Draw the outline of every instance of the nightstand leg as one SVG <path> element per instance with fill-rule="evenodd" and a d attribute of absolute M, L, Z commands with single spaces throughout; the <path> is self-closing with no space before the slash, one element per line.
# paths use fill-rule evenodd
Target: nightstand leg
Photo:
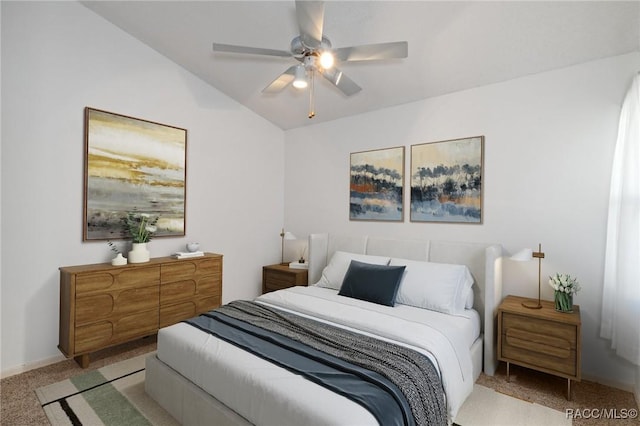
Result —
<path fill-rule="evenodd" d="M 510 364 L 508 361 L 506 364 L 506 381 L 509 382 L 510 382 Z"/>
<path fill-rule="evenodd" d="M 567 387 L 567 400 L 570 401 L 571 401 L 571 379 L 566 379 L 568 380 Z"/>

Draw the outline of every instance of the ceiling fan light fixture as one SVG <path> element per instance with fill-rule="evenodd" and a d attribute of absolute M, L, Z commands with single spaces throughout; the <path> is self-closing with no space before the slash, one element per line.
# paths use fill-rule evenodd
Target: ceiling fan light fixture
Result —
<path fill-rule="evenodd" d="M 333 53 L 329 51 L 325 51 L 320 54 L 319 60 L 320 64 L 320 66 L 324 69 L 331 69 L 335 63 L 335 59 Z"/>
<path fill-rule="evenodd" d="M 295 78 L 292 84 L 295 88 L 299 89 L 303 89 L 307 87 L 308 83 L 306 74 L 306 70 L 304 66 L 305 65 L 299 65 L 296 67 L 295 74 Z"/>

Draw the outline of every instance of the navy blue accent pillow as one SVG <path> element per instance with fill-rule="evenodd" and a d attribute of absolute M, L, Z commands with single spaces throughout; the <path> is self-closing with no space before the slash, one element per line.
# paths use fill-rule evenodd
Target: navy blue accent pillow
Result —
<path fill-rule="evenodd" d="M 338 294 L 343 296 L 350 297 L 388 306 L 394 306 L 400 283 L 406 266 L 398 266 L 376 265 L 352 260 L 346 274 Z"/>

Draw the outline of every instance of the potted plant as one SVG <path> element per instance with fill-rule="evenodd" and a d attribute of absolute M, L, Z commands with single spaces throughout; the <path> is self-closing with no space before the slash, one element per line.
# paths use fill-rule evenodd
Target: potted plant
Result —
<path fill-rule="evenodd" d="M 554 276 L 550 276 L 549 283 L 554 290 L 554 299 L 556 311 L 563 312 L 573 312 L 573 295 L 577 293 L 581 288 L 576 278 L 572 277 L 567 274 L 556 273 Z"/>
<path fill-rule="evenodd" d="M 146 245 L 153 238 L 154 234 L 157 230 L 156 224 L 158 220 L 158 216 L 154 216 L 147 213 L 140 212 L 135 209 L 126 214 L 122 219 L 123 231 L 123 236 L 131 238 L 132 242 L 132 249 L 129 253 L 128 260 L 131 263 L 141 263 L 149 261 L 150 255 Z"/>

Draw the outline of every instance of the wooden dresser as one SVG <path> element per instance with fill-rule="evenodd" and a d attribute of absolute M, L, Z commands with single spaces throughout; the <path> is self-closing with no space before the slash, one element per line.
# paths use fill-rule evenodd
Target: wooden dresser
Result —
<path fill-rule="evenodd" d="M 155 258 L 143 263 L 113 266 L 109 263 L 64 267 L 60 267 L 60 303 L 59 348 L 65 356 L 74 358 L 85 369 L 89 364 L 89 354 L 104 348 L 156 333 L 158 329 L 197 315 L 220 306 L 222 293 L 222 255 L 207 253 L 201 257 L 186 259 L 177 259 L 170 257 Z"/>
<path fill-rule="evenodd" d="M 263 267 L 263 279 L 262 292 L 263 294 L 269 292 L 295 286 L 306 286 L 308 279 L 308 270 L 291 268 L 286 264 L 276 264 Z"/>
<path fill-rule="evenodd" d="M 575 304 L 572 313 L 563 313 L 555 311 L 554 302 L 550 301 L 541 301 L 542 309 L 530 309 L 522 306 L 522 302 L 530 299 L 514 296 L 507 296 L 498 308 L 498 360 L 507 362 L 507 380 L 509 380 L 509 364 L 511 363 L 562 377 L 567 378 L 567 399 L 571 399 L 571 380 L 581 381 L 581 325 L 580 308 Z"/>

